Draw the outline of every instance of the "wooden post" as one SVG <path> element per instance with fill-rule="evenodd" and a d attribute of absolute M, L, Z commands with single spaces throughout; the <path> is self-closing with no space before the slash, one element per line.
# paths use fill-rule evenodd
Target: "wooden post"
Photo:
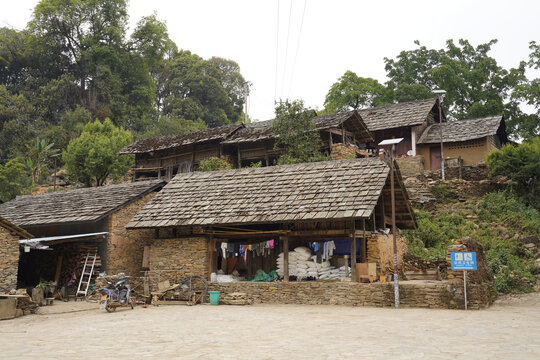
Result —
<path fill-rule="evenodd" d="M 287 282 L 289 281 L 289 241 L 288 237 L 284 236 L 281 237 L 281 238 L 283 242 L 284 265 L 284 281 Z"/>
<path fill-rule="evenodd" d="M 363 233 L 362 240 L 360 246 L 360 256 L 362 264 L 367 262 L 367 249 L 366 230 L 366 226 L 365 219 L 362 219 L 363 225 Z"/>
<path fill-rule="evenodd" d="M 237 168 L 241 168 L 241 159 L 240 146 L 238 143 L 237 148 L 237 160 L 238 164 Z"/>
<path fill-rule="evenodd" d="M 63 256 L 61 255 L 59 255 L 57 261 L 57 265 L 54 280 L 58 286 L 59 283 L 60 273 L 62 265 Z"/>
<path fill-rule="evenodd" d="M 209 258 L 208 259 L 208 279 L 210 282 L 211 276 L 212 271 L 213 273 L 213 262 L 215 246 L 215 239 L 213 239 L 213 235 L 210 235 L 208 239 L 209 240 L 208 253 Z"/>
<path fill-rule="evenodd" d="M 196 156 L 195 157 L 196 152 L 196 148 L 195 145 L 193 145 L 192 152 L 191 170 L 190 172 L 194 172 L 194 168 Z"/>
<path fill-rule="evenodd" d="M 345 144 L 345 130 L 343 122 L 341 125 L 342 129 L 342 142 L 344 146 Z"/>
<path fill-rule="evenodd" d="M 351 275 L 352 281 L 357 281 L 356 278 L 356 242 L 355 227 L 355 223 L 353 219 L 351 226 L 350 244 L 351 250 Z"/>
<path fill-rule="evenodd" d="M 462 180 L 462 160 L 461 156 L 458 157 L 459 173 L 459 180 Z"/>

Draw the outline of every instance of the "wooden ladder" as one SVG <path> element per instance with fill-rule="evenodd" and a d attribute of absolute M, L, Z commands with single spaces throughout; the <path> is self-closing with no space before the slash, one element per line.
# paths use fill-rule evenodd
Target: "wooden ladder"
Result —
<path fill-rule="evenodd" d="M 87 253 L 86 259 L 84 265 L 81 275 L 76 295 L 77 297 L 80 295 L 87 296 L 90 283 L 97 257 L 97 252 L 93 255 Z M 87 281 L 84 281 L 85 276 L 88 276 Z M 90 267 L 90 271 L 88 273 L 86 269 Z M 85 285 L 84 290 L 82 290 L 83 284 Z M 89 260 L 91 260 L 91 264 L 90 266 Z"/>

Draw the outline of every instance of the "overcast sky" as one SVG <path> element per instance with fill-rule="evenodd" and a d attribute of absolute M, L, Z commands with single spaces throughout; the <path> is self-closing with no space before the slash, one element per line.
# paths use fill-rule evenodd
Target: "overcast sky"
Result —
<path fill-rule="evenodd" d="M 431 48 L 443 48 L 447 39 L 466 38 L 475 46 L 495 38 L 500 41 L 493 47 L 492 54 L 503 68 L 514 67 L 529 54 L 528 43 L 533 40 L 540 42 L 540 1 L 475 1 L 471 0 L 433 1 L 399 1 L 307 0 L 237 0 L 129 0 L 130 29 L 143 16 L 156 12 L 159 19 L 166 22 L 170 36 L 180 48 L 189 50 L 205 58 L 217 56 L 231 59 L 239 63 L 243 77 L 254 84 L 249 100 L 249 114 L 253 119 L 264 120 L 273 117 L 274 100 L 279 98 L 304 99 L 308 106 L 321 109 L 328 89 L 345 71 L 350 70 L 363 77 L 372 77 L 382 82 L 386 81 L 383 57 L 395 58 L 401 50 L 415 49 L 414 39 Z M 0 16 L 0 26 L 9 26 L 20 29 L 25 27 L 38 0 L 3 1 Z M 278 2 L 279 6 L 279 40 L 277 41 Z M 278 60 L 276 77 L 276 52 Z M 303 12 L 303 25 L 300 33 Z"/>

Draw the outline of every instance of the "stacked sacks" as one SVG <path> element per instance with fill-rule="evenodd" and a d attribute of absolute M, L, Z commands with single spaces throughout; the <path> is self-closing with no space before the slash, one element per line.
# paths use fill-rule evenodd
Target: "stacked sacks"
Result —
<path fill-rule="evenodd" d="M 313 255 L 310 249 L 306 247 L 298 247 L 289 252 L 289 276 L 295 276 L 300 279 L 311 277 L 318 279 L 338 279 L 346 276 L 344 266 L 338 269 L 331 266 L 329 261 L 325 261 L 320 264 L 316 262 L 316 255 Z M 284 257 L 283 253 L 280 253 L 277 261 L 277 274 L 282 277 L 284 274 Z"/>

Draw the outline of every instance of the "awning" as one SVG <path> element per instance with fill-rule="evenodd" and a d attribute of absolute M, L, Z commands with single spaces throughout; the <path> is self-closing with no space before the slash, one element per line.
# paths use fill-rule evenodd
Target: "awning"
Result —
<path fill-rule="evenodd" d="M 71 235 L 58 236 L 50 237 L 34 238 L 25 240 L 19 240 L 19 244 L 22 246 L 30 246 L 31 249 L 44 250 L 48 250 L 50 249 L 49 245 L 56 245 L 56 244 L 73 242 L 82 241 L 101 241 L 107 238 L 108 232 L 99 232 L 97 233 L 91 233 Z"/>

